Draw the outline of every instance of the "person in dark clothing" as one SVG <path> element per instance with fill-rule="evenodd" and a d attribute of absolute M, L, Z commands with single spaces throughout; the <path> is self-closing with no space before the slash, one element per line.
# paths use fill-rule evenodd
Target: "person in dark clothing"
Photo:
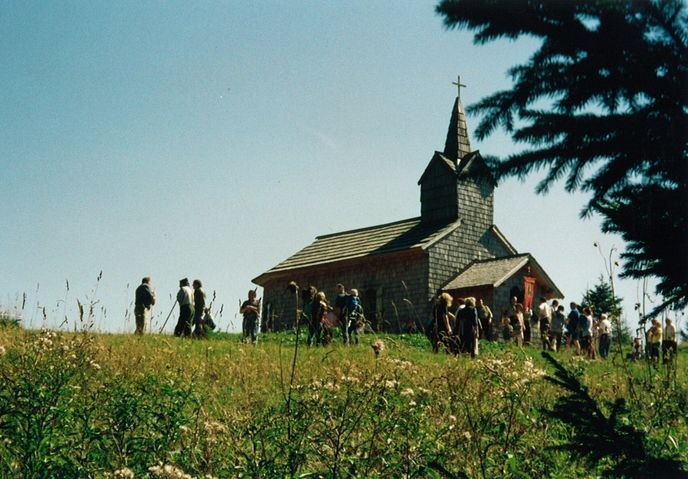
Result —
<path fill-rule="evenodd" d="M 433 351 L 436 354 L 439 350 L 440 344 L 448 350 L 453 349 L 451 344 L 450 337 L 453 331 L 451 325 L 453 321 L 453 316 L 449 311 L 453 300 L 450 294 L 446 293 L 441 293 L 438 297 L 433 308 L 431 323 L 429 329 L 429 333 Z"/>
<path fill-rule="evenodd" d="M 569 338 L 568 342 L 569 348 L 572 343 L 576 350 L 576 354 L 580 355 L 581 351 L 581 348 L 579 340 L 580 338 L 580 312 L 578 311 L 578 307 L 575 302 L 571 302 L 570 307 L 571 309 L 568 316 L 567 329 L 569 333 Z"/>
<path fill-rule="evenodd" d="M 489 307 L 484 303 L 482 298 L 480 298 L 476 307 L 476 311 L 479 319 L 481 323 L 481 339 L 484 338 L 489 340 L 493 340 L 492 330 L 493 314 Z"/>
<path fill-rule="evenodd" d="M 308 334 L 307 345 L 312 346 L 318 330 L 314 326 L 313 319 L 313 305 L 314 299 L 317 293 L 317 289 L 313 286 L 310 287 L 302 289 L 301 293 L 302 297 L 302 309 L 301 316 L 302 320 L 308 327 L 309 332 Z"/>
<path fill-rule="evenodd" d="M 460 339 L 460 351 L 466 353 L 470 353 L 474 358 L 478 351 L 478 341 L 480 336 L 481 324 L 478 318 L 475 306 L 475 299 L 471 297 L 465 299 L 465 307 L 457 312 L 457 324 L 461 324 Z"/>
<path fill-rule="evenodd" d="M 194 294 L 190 286 L 188 278 L 185 278 L 179 281 L 180 288 L 177 294 L 177 301 L 180 307 L 180 311 L 178 321 L 174 331 L 174 335 L 186 337 L 191 335 L 192 313 L 193 308 Z"/>
<path fill-rule="evenodd" d="M 260 300 L 256 300 L 256 290 L 249 290 L 247 300 L 243 302 L 240 308 L 240 312 L 243 316 L 242 328 L 243 336 L 242 341 L 246 343 L 250 341 L 256 345 L 259 328 Z"/>
<path fill-rule="evenodd" d="M 135 296 L 135 306 L 134 310 L 136 326 L 135 334 L 142 335 L 147 330 L 151 315 L 151 309 L 156 301 L 156 296 L 155 291 L 150 287 L 151 277 L 144 277 L 140 286 L 136 289 Z"/>
<path fill-rule="evenodd" d="M 194 297 L 194 320 L 195 328 L 193 334 L 196 337 L 204 337 L 205 333 L 204 322 L 203 318 L 206 311 L 206 294 L 202 287 L 202 282 L 197 279 L 193 281 Z"/>
<path fill-rule="evenodd" d="M 344 344 L 349 345 L 349 340 L 348 328 L 349 326 L 349 312 L 348 308 L 349 304 L 349 296 L 346 292 L 344 285 L 340 283 L 336 285 L 336 292 L 337 294 L 334 300 L 334 311 L 341 325 L 342 331 L 342 339 Z"/>

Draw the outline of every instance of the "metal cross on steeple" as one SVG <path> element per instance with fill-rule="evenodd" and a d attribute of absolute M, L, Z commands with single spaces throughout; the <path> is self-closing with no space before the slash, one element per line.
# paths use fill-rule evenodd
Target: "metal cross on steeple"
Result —
<path fill-rule="evenodd" d="M 457 77 L 457 82 L 453 82 L 452 84 L 457 86 L 458 92 L 457 97 L 460 101 L 460 95 L 461 87 L 467 87 L 467 85 L 461 83 L 460 76 L 459 74 Z"/>

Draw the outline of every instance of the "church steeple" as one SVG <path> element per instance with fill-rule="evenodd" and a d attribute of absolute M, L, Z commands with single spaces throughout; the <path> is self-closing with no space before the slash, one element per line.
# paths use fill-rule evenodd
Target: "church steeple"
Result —
<path fill-rule="evenodd" d="M 460 160 L 470 152 L 470 145 L 465 114 L 461 100 L 461 88 L 467 86 L 461 83 L 460 74 L 455 82 L 451 83 L 457 87 L 457 96 L 454 105 L 445 144 L 444 155 L 453 160 L 456 165 Z"/>
<path fill-rule="evenodd" d="M 457 96 L 453 109 L 446 138 L 443 154 L 457 163 L 471 151 L 468 134 L 466 118 L 461 100 L 459 96 Z"/>
<path fill-rule="evenodd" d="M 454 104 L 443 152 L 436 151 L 418 182 L 421 188 L 421 218 L 424 223 L 450 223 L 460 219 L 477 231 L 484 231 L 492 225 L 493 217 L 493 192 L 495 183 L 483 159 L 478 151 L 471 151 L 467 128 L 466 119 L 461 100 L 461 87 L 465 87 L 459 79 L 453 84 L 459 87 L 459 91 Z"/>

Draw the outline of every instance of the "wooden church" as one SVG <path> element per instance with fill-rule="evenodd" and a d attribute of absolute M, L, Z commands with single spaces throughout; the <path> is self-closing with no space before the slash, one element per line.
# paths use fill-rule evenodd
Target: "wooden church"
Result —
<path fill-rule="evenodd" d="M 434 153 L 419 180 L 421 209 L 420 216 L 395 222 L 315 237 L 315 241 L 253 280 L 255 284 L 264 288 L 262 317 L 263 329 L 278 330 L 291 327 L 295 320 L 296 295 L 287 287 L 292 280 L 302 287 L 312 285 L 325 292 L 329 301 L 334 298 L 336 283 L 342 283 L 347 289 L 356 288 L 359 292 L 366 315 L 375 330 L 404 332 L 425 323 L 431 312 L 433 296 L 444 289 L 456 297 L 473 296 L 484 300 L 491 308 L 495 316 L 508 307 L 511 297 L 515 296 L 527 305 L 541 297 L 562 299 L 563 295 L 531 254 L 519 254 L 493 222 L 495 182 L 478 150 L 471 152 L 465 115 L 459 96 L 454 104 L 443 152 Z"/>

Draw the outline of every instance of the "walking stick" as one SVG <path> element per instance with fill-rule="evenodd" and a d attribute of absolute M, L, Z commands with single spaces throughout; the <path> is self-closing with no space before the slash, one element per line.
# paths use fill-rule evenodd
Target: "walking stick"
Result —
<path fill-rule="evenodd" d="M 167 316 L 167 317 L 162 326 L 159 332 L 159 334 L 161 334 L 165 327 L 176 305 L 178 301 L 179 300 L 175 300 L 175 302 L 172 307 L 172 308 Z"/>

